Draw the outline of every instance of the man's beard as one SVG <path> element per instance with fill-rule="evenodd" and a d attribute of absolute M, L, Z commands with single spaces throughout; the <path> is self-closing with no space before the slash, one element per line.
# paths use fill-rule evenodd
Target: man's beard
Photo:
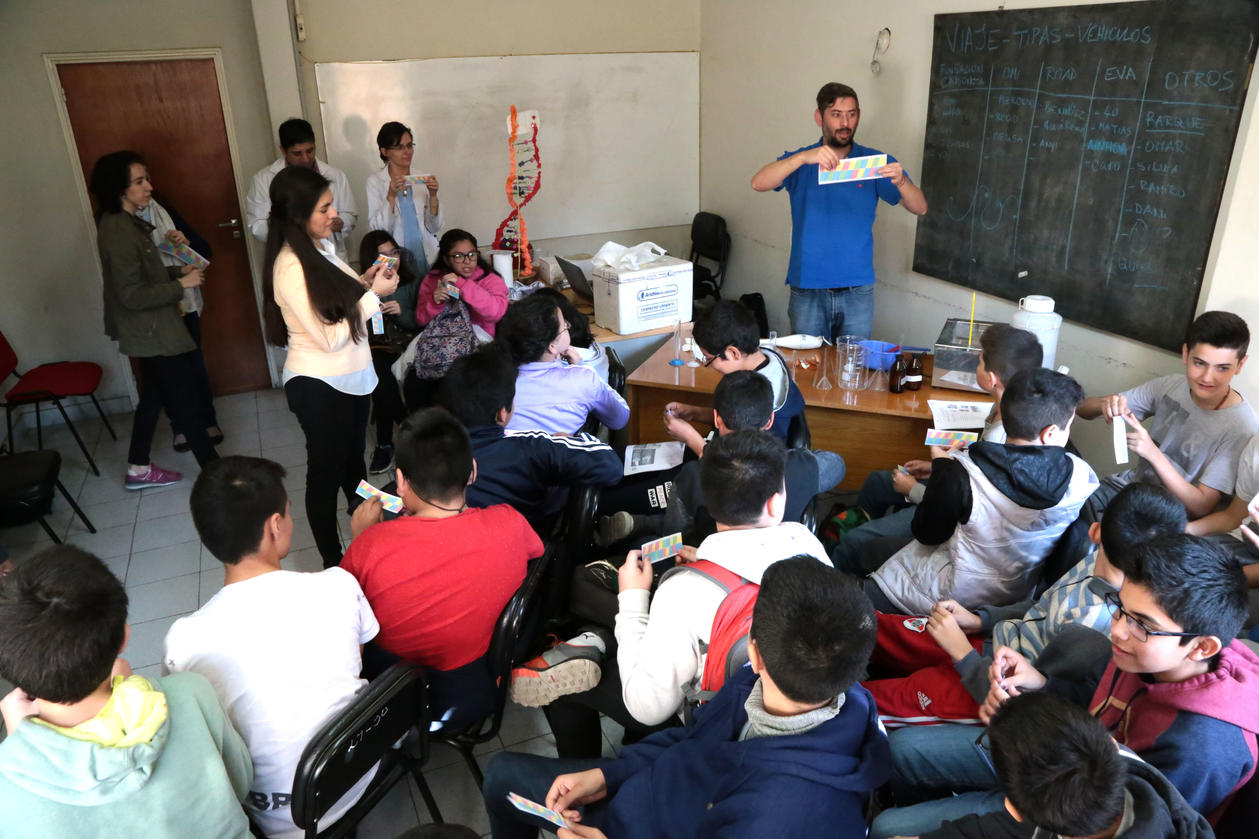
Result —
<path fill-rule="evenodd" d="M 830 147 L 836 149 L 843 149 L 848 148 L 852 145 L 855 136 L 855 132 L 849 132 L 847 140 L 842 140 L 837 137 L 836 133 L 832 132 L 826 136 L 826 144 Z"/>

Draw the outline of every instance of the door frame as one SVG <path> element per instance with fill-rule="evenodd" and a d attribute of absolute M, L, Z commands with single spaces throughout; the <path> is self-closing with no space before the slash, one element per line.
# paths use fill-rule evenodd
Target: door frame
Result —
<path fill-rule="evenodd" d="M 232 109 L 223 67 L 222 51 L 218 48 L 184 48 L 178 49 L 90 52 L 44 53 L 43 57 L 50 85 L 50 89 L 58 115 L 83 218 L 88 231 L 94 260 L 102 283 L 103 276 L 96 239 L 96 225 L 73 130 L 57 70 L 59 64 L 116 63 L 189 59 L 212 59 L 214 67 L 227 138 L 228 149 L 238 198 L 238 216 L 247 253 L 257 316 L 264 335 L 265 329 L 262 313 L 262 292 L 256 267 L 261 259 L 260 245 L 249 232 L 245 214 L 245 198 L 249 184 L 244 181 L 239 159 L 239 152 Z M 118 352 L 117 364 L 124 380 L 133 409 L 138 403 L 138 392 L 128 359 Z M 276 355 L 263 339 L 263 351 L 267 361 L 272 387 L 278 386 L 280 370 Z"/>

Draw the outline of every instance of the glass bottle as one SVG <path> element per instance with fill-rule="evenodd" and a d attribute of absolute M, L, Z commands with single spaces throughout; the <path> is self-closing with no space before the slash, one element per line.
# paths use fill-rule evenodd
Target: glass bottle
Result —
<path fill-rule="evenodd" d="M 894 360 L 889 370 L 888 389 L 889 393 L 898 394 L 904 391 L 904 382 L 903 378 L 906 371 L 906 363 L 902 354 L 898 354 Z"/>
<path fill-rule="evenodd" d="M 923 367 L 921 353 L 912 353 L 908 364 L 906 368 L 906 373 L 904 377 L 904 388 L 911 391 L 917 391 L 921 388 L 923 376 Z"/>

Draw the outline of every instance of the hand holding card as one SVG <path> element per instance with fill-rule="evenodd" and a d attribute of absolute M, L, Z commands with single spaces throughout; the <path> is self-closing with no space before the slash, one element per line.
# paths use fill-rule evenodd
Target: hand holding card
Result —
<path fill-rule="evenodd" d="M 528 814 L 545 820 L 559 827 L 569 827 L 568 823 L 560 813 L 515 793 L 508 793 L 507 798 L 516 808 Z"/>

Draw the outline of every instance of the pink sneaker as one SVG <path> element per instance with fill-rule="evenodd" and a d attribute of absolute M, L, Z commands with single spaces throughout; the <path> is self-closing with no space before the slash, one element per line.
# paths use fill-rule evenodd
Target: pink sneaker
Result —
<path fill-rule="evenodd" d="M 149 472 L 139 475 L 133 475 L 129 471 L 126 475 L 124 485 L 127 490 L 140 490 L 145 488 L 167 486 L 178 482 L 183 478 L 181 473 L 165 469 L 155 464 L 150 464 Z"/>

